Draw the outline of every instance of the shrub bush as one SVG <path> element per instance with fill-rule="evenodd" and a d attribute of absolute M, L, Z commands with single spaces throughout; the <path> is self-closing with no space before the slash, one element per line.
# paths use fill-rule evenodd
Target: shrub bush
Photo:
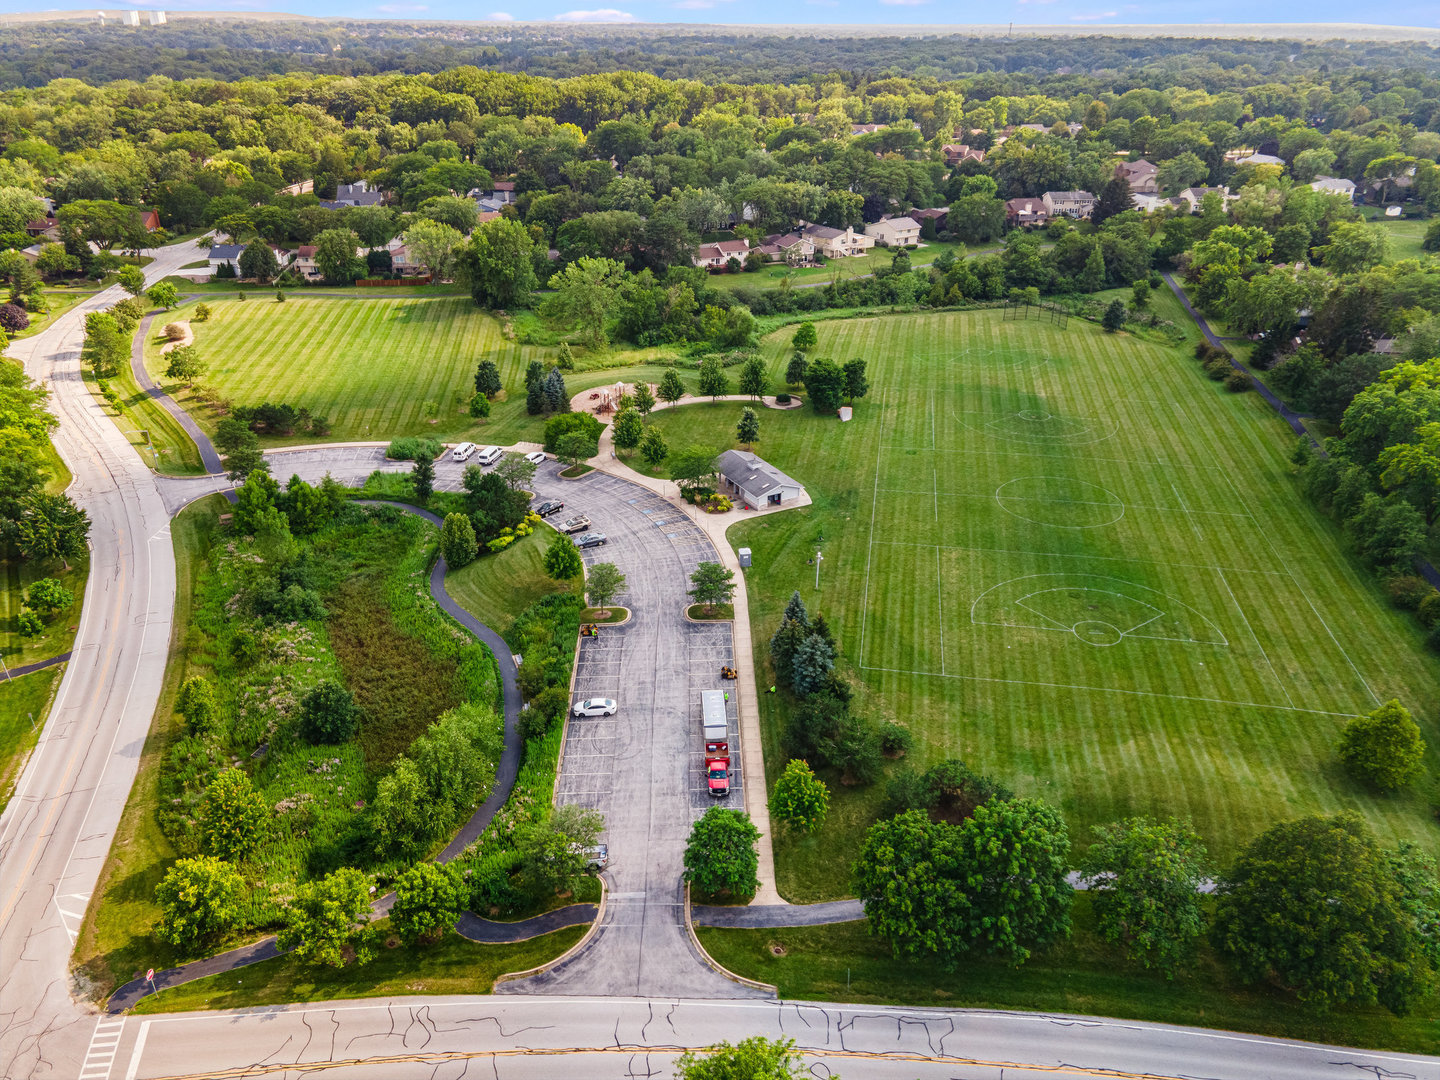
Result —
<path fill-rule="evenodd" d="M 313 687 L 301 700 L 301 735 L 311 744 L 334 744 L 346 741 L 354 735 L 358 727 L 359 717 L 352 695 L 335 681 L 325 680 Z"/>
<path fill-rule="evenodd" d="M 566 435 L 574 433 L 582 435 L 589 441 L 598 441 L 603 431 L 603 426 L 597 418 L 587 412 L 559 413 L 547 420 L 544 430 L 544 448 L 547 452 L 556 453 L 561 439 Z"/>
<path fill-rule="evenodd" d="M 1393 791 L 1410 783 L 1420 772 L 1425 750 L 1425 746 L 1419 727 L 1405 708 L 1393 699 L 1368 714 L 1351 719 L 1342 733 L 1337 749 L 1339 756 L 1352 776 L 1370 786 L 1384 792 Z"/>
<path fill-rule="evenodd" d="M 1240 392 L 1247 391 L 1253 388 L 1253 381 L 1247 373 L 1239 369 L 1232 368 L 1224 377 L 1223 384 L 1226 390 L 1233 392 Z"/>
<path fill-rule="evenodd" d="M 775 395 L 776 404 L 788 404 L 791 400 L 791 395 L 787 392 L 780 392 Z"/>
<path fill-rule="evenodd" d="M 420 436 L 409 436 L 392 440 L 387 449 L 386 457 L 393 460 L 414 460 L 438 458 L 443 449 L 442 444 L 436 439 Z"/>
<path fill-rule="evenodd" d="M 182 341 L 186 336 L 186 327 L 180 323 L 176 322 L 172 322 L 165 325 L 163 332 L 164 337 L 169 341 Z"/>
<path fill-rule="evenodd" d="M 1430 588 L 1428 592 L 1419 602 L 1415 609 L 1418 617 L 1423 625 L 1427 628 L 1433 627 L 1440 623 L 1440 591 Z"/>
<path fill-rule="evenodd" d="M 28 328 L 30 322 L 29 317 L 23 307 L 13 303 L 0 304 L 0 325 L 6 332 L 13 333 Z"/>
<path fill-rule="evenodd" d="M 1418 575 L 1408 574 L 1400 574 L 1390 578 L 1385 582 L 1386 589 L 1394 605 L 1403 610 L 1418 611 L 1423 601 L 1431 596 L 1440 596 L 1430 584 Z M 1433 625 L 1435 620 L 1430 620 L 1425 626 Z"/>
<path fill-rule="evenodd" d="M 546 686 L 529 703 L 529 707 L 522 712 L 520 719 L 520 734 L 523 741 L 528 742 L 533 738 L 543 737 L 556 728 L 569 707 L 570 695 L 567 686 Z"/>

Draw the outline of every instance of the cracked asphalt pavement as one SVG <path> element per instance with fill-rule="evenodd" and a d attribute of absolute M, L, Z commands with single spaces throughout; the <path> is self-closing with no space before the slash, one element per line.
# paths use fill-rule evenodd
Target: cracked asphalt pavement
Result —
<path fill-rule="evenodd" d="M 1000 1080 L 1029 1076 L 1220 1080 L 1352 1080 L 1358 1076 L 1434 1080 L 1435 1059 L 1325 1047 L 1227 1033 L 1073 1016 L 977 1011 L 826 1005 L 800 1002 L 635 1000 L 573 997 L 409 999 L 268 1008 L 226 1013 L 127 1018 L 118 1041 L 117 1059 L 127 1080 L 156 1080 L 217 1075 L 256 1077 L 338 1076 L 350 1080 L 458 1080 L 462 1078 L 667 1078 L 673 1075 L 673 1060 L 682 1050 L 757 1035 L 795 1039 L 811 1075 L 886 1080 Z"/>

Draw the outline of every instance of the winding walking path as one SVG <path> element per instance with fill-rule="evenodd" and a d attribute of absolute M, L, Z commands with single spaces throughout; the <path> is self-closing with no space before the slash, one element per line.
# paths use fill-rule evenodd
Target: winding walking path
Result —
<path fill-rule="evenodd" d="M 197 447 L 207 474 L 219 474 L 225 471 L 219 454 L 211 441 L 188 412 L 154 381 L 144 364 L 144 347 L 154 320 L 163 313 L 157 311 L 146 315 L 142 320 L 132 341 L 131 356 L 131 372 L 136 384 L 145 394 L 163 407 L 189 435 Z"/>
<path fill-rule="evenodd" d="M 496 659 L 502 687 L 504 714 L 504 743 L 492 791 L 436 859 L 442 864 L 456 858 L 478 837 L 509 798 L 518 774 L 523 748 L 518 725 L 521 701 L 513 655 L 501 636 L 458 604 L 445 589 L 447 566 L 443 555 L 439 555 L 429 577 L 430 592 L 438 605 L 488 647 Z M 156 973 L 153 982 L 137 977 L 116 990 L 105 1006 L 108 1013 L 123 1012 L 151 993 L 274 958 L 282 954 L 273 935 L 241 947 Z M 573 905 L 514 923 L 493 922 L 465 912 L 455 929 L 463 936 L 481 943 L 515 943 L 563 928 L 593 921 L 599 909 L 593 904 Z M 391 505 L 440 527 L 444 521 L 432 512 L 406 504 L 376 500 L 356 500 L 362 505 Z M 394 893 L 377 898 L 372 905 L 372 917 L 384 917 L 393 903 Z M 202 450 L 210 444 L 202 433 L 196 439 Z M 169 396 L 160 391 L 155 396 L 173 404 Z"/>
<path fill-rule="evenodd" d="M 1257 392 L 1289 425 L 1296 434 L 1308 439 L 1319 449 L 1320 444 L 1304 425 L 1301 415 L 1285 403 L 1276 395 L 1240 360 L 1226 350 L 1232 365 L 1238 370 L 1249 376 Z M 1245 340 L 1232 338 L 1222 338 L 1214 333 L 1205 319 L 1193 306 L 1188 297 L 1169 271 L 1163 271 L 1162 276 L 1187 312 L 1194 320 L 1209 344 L 1223 350 L 1225 340 Z"/>

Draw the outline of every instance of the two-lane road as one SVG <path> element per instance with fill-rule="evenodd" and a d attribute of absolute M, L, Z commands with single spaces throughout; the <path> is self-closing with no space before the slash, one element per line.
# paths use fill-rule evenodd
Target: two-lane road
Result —
<path fill-rule="evenodd" d="M 174 566 L 168 516 L 149 468 L 104 413 L 82 381 L 78 359 L 86 313 L 109 306 L 125 294 L 113 287 L 64 314 L 42 333 L 14 343 L 8 353 L 26 364 L 28 374 L 50 386 L 50 407 L 60 421 L 53 442 L 75 477 L 69 493 L 91 517 L 91 566 L 77 638 L 50 717 L 0 822 L 0 1076 L 80 1076 L 95 1022 L 74 1004 L 68 967 L 74 940 L 127 798 L 164 673 L 174 602 Z M 195 256 L 193 243 L 160 250 L 145 273 L 152 282 Z"/>

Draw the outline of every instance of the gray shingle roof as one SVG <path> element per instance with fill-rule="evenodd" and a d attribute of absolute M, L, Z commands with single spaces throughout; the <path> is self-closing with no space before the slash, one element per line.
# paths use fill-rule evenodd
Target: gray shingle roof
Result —
<path fill-rule="evenodd" d="M 762 496 L 779 487 L 786 486 L 804 489 L 798 482 L 754 454 L 736 450 L 728 450 L 719 457 L 719 469 L 721 474 L 734 485 L 755 496 Z"/>

